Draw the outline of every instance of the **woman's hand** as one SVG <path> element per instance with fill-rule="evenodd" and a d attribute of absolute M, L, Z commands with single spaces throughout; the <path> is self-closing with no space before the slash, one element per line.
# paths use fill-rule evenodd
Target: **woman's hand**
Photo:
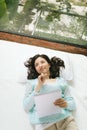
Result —
<path fill-rule="evenodd" d="M 38 77 L 38 82 L 39 84 L 43 84 L 45 80 L 46 75 L 42 73 L 42 75 L 41 73 Z"/>
<path fill-rule="evenodd" d="M 63 98 L 59 98 L 61 99 L 58 99 L 54 101 L 54 105 L 56 105 L 57 107 L 57 105 L 62 108 L 66 108 L 68 104 L 67 103 L 65 99 Z"/>
<path fill-rule="evenodd" d="M 35 89 L 36 92 L 40 91 L 41 88 L 46 78 L 46 74 L 43 74 L 43 73 L 39 75 L 38 78 L 38 84 Z"/>

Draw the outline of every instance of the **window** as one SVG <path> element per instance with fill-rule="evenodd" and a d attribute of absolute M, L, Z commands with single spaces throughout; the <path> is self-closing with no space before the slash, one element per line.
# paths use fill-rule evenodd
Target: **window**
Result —
<path fill-rule="evenodd" d="M 80 45 L 86 48 L 87 48 L 87 0 L 0 0 L 0 29 L 1 31 L 5 31 L 31 36 L 39 38 L 53 40 L 51 41 L 56 41 L 65 42 L 65 44 L 69 44 L 68 43 L 75 45 Z"/>

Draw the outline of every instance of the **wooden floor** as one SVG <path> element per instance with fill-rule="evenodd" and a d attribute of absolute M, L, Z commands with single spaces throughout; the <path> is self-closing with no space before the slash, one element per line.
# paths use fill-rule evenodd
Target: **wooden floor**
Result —
<path fill-rule="evenodd" d="M 52 49 L 57 50 L 63 51 L 66 52 L 74 53 L 78 54 L 82 54 L 86 56 L 87 56 L 87 49 L 86 48 L 82 48 L 78 46 L 71 45 L 62 43 L 53 42 L 46 40 L 35 38 L 34 38 L 27 36 L 16 34 L 9 33 L 5 32 L 0 32 L 0 38 L 1 40 L 5 40 L 9 41 L 18 42 L 22 44 L 25 44 L 38 46 Z"/>

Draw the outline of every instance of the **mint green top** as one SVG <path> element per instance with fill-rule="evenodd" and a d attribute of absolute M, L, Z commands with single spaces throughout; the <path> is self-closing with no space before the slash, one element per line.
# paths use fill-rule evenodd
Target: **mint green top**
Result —
<path fill-rule="evenodd" d="M 23 103 L 24 107 L 24 110 L 29 114 L 30 122 L 33 124 L 49 123 L 51 123 L 59 121 L 67 117 L 72 115 L 72 110 L 75 110 L 75 103 L 73 98 L 70 93 L 69 87 L 67 83 L 63 78 L 59 77 L 57 77 L 55 82 L 51 83 L 43 84 L 42 88 L 41 89 L 38 93 L 34 92 L 36 91 L 34 90 L 37 85 L 38 81 L 38 79 L 36 79 L 28 80 L 26 87 L 26 91 Z M 41 94 L 51 92 L 55 90 L 61 90 L 62 94 L 62 98 L 63 98 L 67 101 L 68 105 L 68 107 L 66 108 L 61 108 L 63 109 L 62 112 L 63 113 L 57 114 L 56 114 L 48 116 L 41 118 L 40 119 L 36 110 L 36 107 L 34 99 L 34 95 L 39 94 Z"/>

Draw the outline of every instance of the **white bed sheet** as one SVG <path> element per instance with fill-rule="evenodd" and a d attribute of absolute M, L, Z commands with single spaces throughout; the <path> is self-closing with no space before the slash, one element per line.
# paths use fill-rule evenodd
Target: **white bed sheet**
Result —
<path fill-rule="evenodd" d="M 79 130 L 87 130 L 87 85 L 87 57 L 79 54 L 74 54 L 57 51 L 40 47 L 33 46 L 20 44 L 16 43 L 8 42 L 9 41 L 0 40 L 0 130 L 33 130 L 33 127 L 30 125 L 28 115 L 24 112 L 23 105 L 23 100 L 25 91 L 26 75 L 26 69 L 23 64 L 25 60 L 29 57 L 33 56 L 34 54 L 41 53 L 45 53 L 49 55 L 49 56 L 58 54 L 60 56 L 59 54 L 62 54 L 67 55 L 70 60 L 73 74 L 73 78 L 70 79 L 73 79 L 68 81 L 71 87 L 72 94 L 74 97 L 76 101 L 76 103 L 77 109 L 75 113 L 73 113 L 77 122 L 78 126 L 79 126 Z"/>

